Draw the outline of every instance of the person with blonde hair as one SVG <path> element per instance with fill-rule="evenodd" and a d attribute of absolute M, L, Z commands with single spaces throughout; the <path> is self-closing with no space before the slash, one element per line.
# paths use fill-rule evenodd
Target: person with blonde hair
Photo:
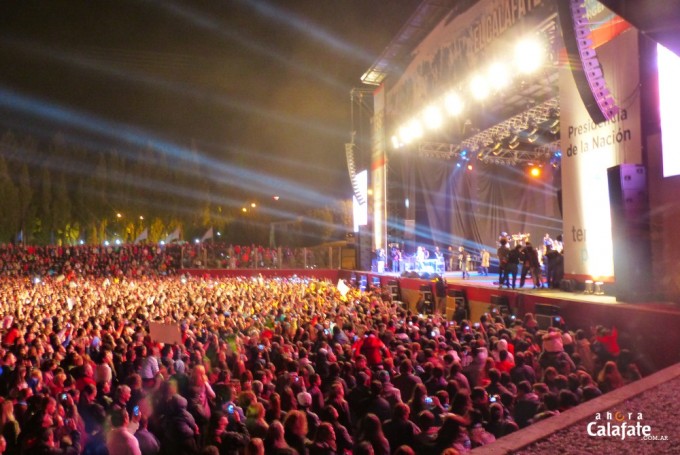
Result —
<path fill-rule="evenodd" d="M 211 413 L 209 401 L 215 399 L 216 395 L 209 383 L 204 365 L 196 365 L 193 370 L 191 376 L 188 410 L 193 416 L 200 430 L 200 434 L 203 441 L 207 435 L 207 428 L 210 421 Z"/>
<path fill-rule="evenodd" d="M 624 380 L 617 366 L 616 362 L 610 360 L 606 362 L 604 366 L 598 375 L 598 387 L 604 394 L 624 386 L 625 385 Z"/>
<path fill-rule="evenodd" d="M 251 437 L 261 438 L 265 438 L 269 426 L 265 419 L 265 409 L 262 403 L 255 401 L 246 409 L 246 420 L 245 424 Z"/>
<path fill-rule="evenodd" d="M 10 400 L 5 400 L 0 407 L 0 434 L 5 440 L 8 453 L 16 453 L 19 448 L 18 443 L 19 439 L 19 435 L 21 431 L 20 426 L 14 415 L 14 403 Z"/>

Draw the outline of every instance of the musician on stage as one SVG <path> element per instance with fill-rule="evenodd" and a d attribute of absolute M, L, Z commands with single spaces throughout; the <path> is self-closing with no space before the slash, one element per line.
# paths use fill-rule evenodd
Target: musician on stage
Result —
<path fill-rule="evenodd" d="M 455 261 L 457 257 L 457 253 L 456 255 L 454 249 L 453 245 L 448 247 L 448 252 L 447 271 L 454 271 L 455 267 Z"/>
<path fill-rule="evenodd" d="M 391 250 L 391 252 L 392 272 L 400 272 L 400 266 L 401 258 L 402 258 L 400 249 L 396 246 L 393 246 Z"/>
<path fill-rule="evenodd" d="M 486 276 L 488 276 L 488 273 L 490 265 L 490 255 L 489 251 L 484 248 L 482 248 L 481 253 L 481 264 L 480 269 L 481 275 Z"/>
<path fill-rule="evenodd" d="M 416 269 L 418 270 L 422 270 L 424 266 L 424 263 L 428 256 L 429 256 L 429 252 L 423 247 L 422 246 L 418 246 L 416 252 Z"/>
<path fill-rule="evenodd" d="M 459 253 L 458 257 L 459 259 L 459 267 L 462 272 L 462 278 L 465 279 L 470 277 L 468 267 L 471 259 L 469 253 L 465 250 L 463 246 L 459 246 Z"/>
<path fill-rule="evenodd" d="M 440 250 L 438 246 L 436 246 L 434 251 L 435 259 L 435 270 L 436 272 L 443 271 L 445 266 L 444 255 Z"/>

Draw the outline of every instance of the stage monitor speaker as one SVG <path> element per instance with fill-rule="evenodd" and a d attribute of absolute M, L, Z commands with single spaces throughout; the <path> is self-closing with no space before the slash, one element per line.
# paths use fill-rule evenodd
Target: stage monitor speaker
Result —
<path fill-rule="evenodd" d="M 433 311 L 435 303 L 434 295 L 432 291 L 432 285 L 422 285 L 419 287 L 419 291 L 423 296 L 422 303 L 423 303 L 422 307 L 416 309 L 421 313 L 430 313 Z"/>
<path fill-rule="evenodd" d="M 568 279 L 562 279 L 560 282 L 559 286 L 562 291 L 567 292 L 575 292 L 576 288 L 576 284 L 574 280 Z"/>
<path fill-rule="evenodd" d="M 503 295 L 492 295 L 490 298 L 490 303 L 488 311 L 494 318 L 497 316 L 505 316 L 511 313 L 509 304 L 509 300 L 507 296 Z"/>
<path fill-rule="evenodd" d="M 561 318 L 559 315 L 555 316 L 547 315 L 542 315 L 538 314 L 535 318 L 537 322 L 537 326 L 539 330 L 546 330 L 551 327 L 559 327 L 561 323 Z"/>
<path fill-rule="evenodd" d="M 394 280 L 389 280 L 386 285 L 388 289 L 393 300 L 401 300 L 400 296 L 399 285 L 398 281 Z"/>
<path fill-rule="evenodd" d="M 560 309 L 559 307 L 554 305 L 548 304 L 539 304 L 541 303 L 535 305 L 535 318 L 537 322 L 539 330 L 546 330 L 550 327 L 555 326 L 559 326 L 561 322 Z"/>
<path fill-rule="evenodd" d="M 548 304 L 536 304 L 535 309 L 535 315 L 546 315 L 550 316 L 559 315 L 561 309 L 557 306 Z"/>
<path fill-rule="evenodd" d="M 490 299 L 490 303 L 493 305 L 498 306 L 509 306 L 509 300 L 507 296 L 503 295 L 491 295 Z"/>
<path fill-rule="evenodd" d="M 447 296 L 450 297 L 457 298 L 455 297 L 460 297 L 465 298 L 465 293 L 463 290 L 453 289 L 448 289 L 447 292 Z"/>
<path fill-rule="evenodd" d="M 617 300 L 635 301 L 642 300 L 652 292 L 651 283 L 651 246 L 649 220 L 650 212 L 648 198 L 645 166 L 635 164 L 622 164 L 607 169 L 608 176 L 613 252 L 614 272 L 616 284 L 615 293 Z"/>

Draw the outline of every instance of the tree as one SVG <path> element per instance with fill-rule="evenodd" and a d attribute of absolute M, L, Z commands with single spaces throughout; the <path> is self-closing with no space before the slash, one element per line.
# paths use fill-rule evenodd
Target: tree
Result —
<path fill-rule="evenodd" d="M 29 233 L 27 228 L 30 222 L 31 214 L 34 206 L 32 205 L 33 191 L 31 185 L 27 164 L 23 164 L 19 175 L 18 184 L 19 225 L 19 227 L 22 233 L 24 242 L 28 241 L 26 238 Z"/>
<path fill-rule="evenodd" d="M 71 211 L 72 207 L 65 176 L 62 172 L 59 176 L 58 182 L 54 189 L 54 206 L 53 226 L 59 235 L 60 232 L 60 240 L 67 241 L 66 235 L 70 233 L 70 225 L 72 218 Z"/>
<path fill-rule="evenodd" d="M 4 242 L 10 241 L 14 241 L 15 237 L 18 232 L 20 212 L 20 207 L 18 201 L 18 191 L 13 182 L 10 176 L 4 157 L 0 155 L 0 212 L 4 220 L 0 225 L 0 240 Z"/>

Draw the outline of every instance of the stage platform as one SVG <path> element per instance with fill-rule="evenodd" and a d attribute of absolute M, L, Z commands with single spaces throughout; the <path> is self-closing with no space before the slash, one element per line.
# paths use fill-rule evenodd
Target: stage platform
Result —
<path fill-rule="evenodd" d="M 483 276 L 473 271 L 469 279 L 462 279 L 461 272 L 445 272 L 443 276 L 446 282 L 447 294 L 447 317 L 451 317 L 457 299 L 464 299 L 470 320 L 477 321 L 482 314 L 503 305 L 519 319 L 529 312 L 536 314 L 543 324 L 550 324 L 554 315 L 562 318 L 570 330 L 582 329 L 587 330 L 598 325 L 618 327 L 620 346 L 629 349 L 639 357 L 638 363 L 645 374 L 657 371 L 680 361 L 680 304 L 671 302 L 625 302 L 608 293 L 607 283 L 603 288 L 605 295 L 587 294 L 581 291 L 567 292 L 556 289 L 534 289 L 530 283 L 519 289 L 498 289 L 498 274 Z M 392 289 L 394 294 L 404 303 L 405 307 L 415 312 L 415 306 L 422 292 L 430 292 L 435 295 L 434 281 L 430 279 L 402 277 L 399 273 L 379 273 L 362 271 L 309 269 L 303 270 L 265 270 L 251 269 L 217 270 L 194 269 L 181 271 L 192 275 L 213 276 L 306 276 L 329 280 L 333 282 L 342 279 L 364 286 L 375 285 Z"/>

